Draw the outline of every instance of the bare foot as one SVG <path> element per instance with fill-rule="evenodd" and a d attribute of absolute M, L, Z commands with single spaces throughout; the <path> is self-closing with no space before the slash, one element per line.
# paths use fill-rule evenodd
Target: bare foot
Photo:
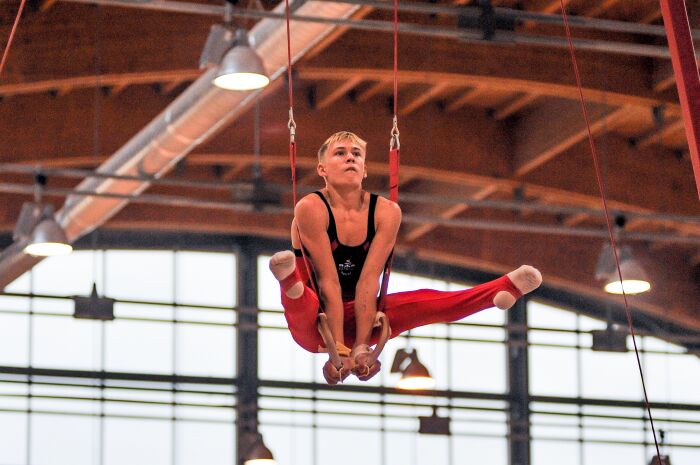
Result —
<path fill-rule="evenodd" d="M 523 265 L 518 268 L 507 275 L 513 283 L 523 295 L 533 291 L 541 285 L 542 279 L 541 273 L 534 267 L 527 265 Z M 512 294 L 506 291 L 501 291 L 496 294 L 493 300 L 495 306 L 503 310 L 509 309 L 517 300 Z"/>
<path fill-rule="evenodd" d="M 281 281 L 289 276 L 294 272 L 296 264 L 294 253 L 288 250 L 285 250 L 274 254 L 271 258 L 269 264 L 269 268 L 277 280 Z M 285 294 L 292 299 L 296 299 L 302 296 L 304 289 L 303 283 L 298 281 L 286 290 Z"/>

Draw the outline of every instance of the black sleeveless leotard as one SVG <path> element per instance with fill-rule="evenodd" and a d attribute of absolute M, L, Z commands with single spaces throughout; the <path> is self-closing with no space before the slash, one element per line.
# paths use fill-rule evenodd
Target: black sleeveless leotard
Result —
<path fill-rule="evenodd" d="M 330 241 L 333 258 L 335 263 L 341 289 L 343 301 L 349 301 L 354 300 L 356 286 L 365 262 L 370 246 L 375 234 L 374 214 L 376 207 L 378 196 L 377 194 L 370 194 L 370 199 L 368 211 L 367 228 L 367 236 L 362 244 L 355 246 L 348 246 L 343 244 L 339 241 L 334 217 L 330 205 L 324 196 L 319 190 L 314 192 L 322 199 L 327 208 L 329 217 L 329 224 L 327 229 L 327 233 Z M 295 250 L 296 256 L 301 256 L 301 250 Z"/>

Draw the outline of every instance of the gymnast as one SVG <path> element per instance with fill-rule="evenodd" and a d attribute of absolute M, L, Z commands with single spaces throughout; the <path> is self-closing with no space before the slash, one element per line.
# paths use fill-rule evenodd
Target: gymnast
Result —
<path fill-rule="evenodd" d="M 317 328 L 317 318 L 321 301 L 343 368 L 334 366 L 329 359 L 323 367 L 324 378 L 330 385 L 343 381 L 351 372 L 364 382 L 379 373 L 380 361 L 372 362 L 370 346 L 377 343 L 378 334 L 374 327 L 380 276 L 393 249 L 401 221 L 401 210 L 397 203 L 363 190 L 362 183 L 367 176 L 366 159 L 366 142 L 351 132 L 343 131 L 331 135 L 319 149 L 317 172 L 325 181 L 325 188 L 303 197 L 295 207 L 291 236 L 294 252 L 287 250 L 274 254 L 270 261 L 270 269 L 280 284 L 285 317 L 293 339 L 303 348 L 314 353 L 325 351 L 324 342 Z M 523 295 L 536 289 L 542 282 L 541 273 L 533 266 L 523 265 L 502 277 L 466 290 L 446 292 L 426 289 L 386 295 L 384 311 L 390 324 L 391 338 L 413 328 L 434 323 L 455 321 L 490 307 L 507 310 Z M 309 269 L 316 276 L 319 296 L 310 287 Z M 307 258 L 306 264 L 301 250 L 302 244 Z"/>

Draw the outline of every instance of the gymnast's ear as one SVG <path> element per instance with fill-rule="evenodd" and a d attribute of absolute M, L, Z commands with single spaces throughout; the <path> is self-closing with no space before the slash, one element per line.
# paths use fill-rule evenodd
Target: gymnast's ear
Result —
<path fill-rule="evenodd" d="M 327 176 L 327 173 L 323 164 L 324 163 L 318 163 L 317 167 L 317 171 L 318 175 L 324 178 Z"/>

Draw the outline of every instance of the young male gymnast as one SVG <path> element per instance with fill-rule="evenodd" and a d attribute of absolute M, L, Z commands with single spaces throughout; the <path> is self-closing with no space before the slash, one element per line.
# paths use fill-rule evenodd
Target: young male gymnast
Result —
<path fill-rule="evenodd" d="M 380 371 L 380 362 L 370 363 L 370 346 L 376 343 L 378 336 L 373 329 L 376 314 L 379 279 L 395 243 L 401 220 L 401 210 L 396 203 L 365 191 L 361 185 L 368 174 L 365 162 L 366 142 L 351 132 L 343 131 L 331 135 L 319 149 L 317 172 L 325 181 L 325 188 L 303 197 L 296 205 L 291 230 L 293 251 L 278 252 L 270 259 L 270 269 L 281 286 L 282 301 L 288 326 L 293 338 L 302 348 L 315 353 L 324 349 L 324 342 L 317 328 L 317 315 L 321 301 L 342 362 L 342 369 L 338 370 L 329 360 L 323 367 L 323 376 L 329 384 L 336 384 L 352 372 L 361 380 L 367 380 Z M 536 289 L 542 282 L 541 273 L 533 266 L 524 265 L 499 278 L 466 290 L 446 292 L 425 289 L 386 295 L 384 311 L 390 323 L 392 338 L 410 329 L 428 324 L 455 321 L 490 307 L 508 309 L 523 295 Z M 316 276 L 320 299 L 310 286 L 308 268 Z M 302 243 L 309 263 L 305 264 L 301 251 Z"/>

